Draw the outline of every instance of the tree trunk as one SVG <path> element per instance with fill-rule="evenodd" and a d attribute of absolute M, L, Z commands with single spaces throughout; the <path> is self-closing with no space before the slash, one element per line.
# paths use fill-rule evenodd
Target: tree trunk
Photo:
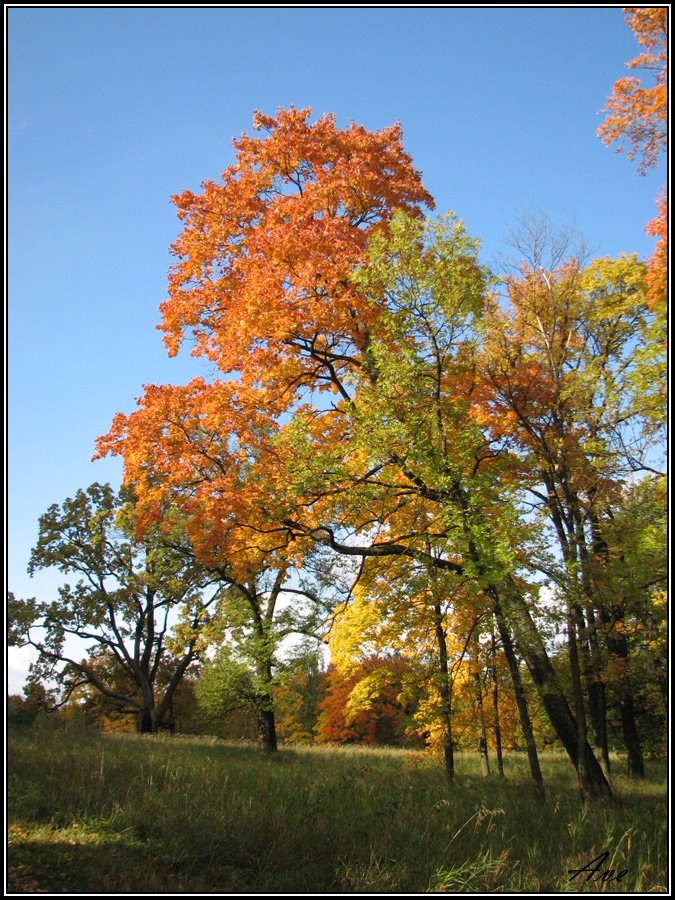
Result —
<path fill-rule="evenodd" d="M 490 772 L 485 721 L 480 673 L 474 672 L 474 684 L 477 707 L 480 725 L 479 748 L 479 753 L 481 761 L 481 769 L 483 777 L 489 776 Z"/>
<path fill-rule="evenodd" d="M 628 675 L 628 645 L 625 635 L 615 631 L 615 622 L 623 618 L 623 600 L 621 605 L 612 609 L 621 615 L 611 616 L 610 611 L 601 603 L 599 607 L 599 616 L 605 635 L 607 650 L 621 661 L 623 675 L 620 691 L 620 706 L 623 738 L 628 758 L 628 772 L 632 777 L 644 778 L 644 765 L 636 723 L 633 694 Z M 591 520 L 593 539 L 593 551 L 596 558 L 607 563 L 608 547 L 601 532 L 597 516 L 593 516 Z M 588 576 L 592 578 L 590 567 Z"/>
<path fill-rule="evenodd" d="M 632 778 L 645 778 L 644 764 L 635 720 L 634 703 L 631 691 L 625 691 L 621 699 L 620 708 L 624 742 L 626 747 L 628 760 L 628 773 Z"/>
<path fill-rule="evenodd" d="M 579 623 L 582 627 L 579 634 L 582 650 L 582 656 L 589 703 L 589 710 L 595 745 L 598 749 L 601 765 L 605 774 L 609 779 L 610 771 L 607 725 L 606 694 L 605 685 L 602 679 L 602 666 L 601 651 L 598 639 L 597 624 L 594 612 L 594 593 L 591 563 L 583 527 L 579 522 L 576 539 L 581 565 L 581 577 L 584 594 L 584 606 L 585 616 L 580 612 Z"/>
<path fill-rule="evenodd" d="M 137 720 L 137 733 L 142 734 L 156 734 L 156 726 L 150 709 L 146 708 L 138 713 Z"/>
<path fill-rule="evenodd" d="M 259 708 L 257 714 L 258 746 L 261 751 L 267 753 L 276 753 L 278 749 L 275 724 L 274 709 Z"/>
<path fill-rule="evenodd" d="M 272 683 L 273 676 L 272 669 L 272 661 L 269 652 L 265 652 L 263 656 L 256 661 L 259 691 L 256 706 L 257 729 L 258 735 L 258 746 L 261 751 L 267 753 L 276 753 L 278 749 L 276 732 Z M 269 642 L 265 641 L 266 648 Z"/>
<path fill-rule="evenodd" d="M 452 705 L 451 687 L 449 675 L 447 645 L 444 630 L 442 624 L 442 611 L 439 603 L 434 603 L 434 616 L 435 632 L 439 654 L 439 673 L 440 677 L 439 686 L 441 713 L 444 742 L 444 764 L 446 779 L 451 785 L 454 781 L 454 753 L 452 733 Z"/>
<path fill-rule="evenodd" d="M 507 624 L 504 618 L 497 591 L 491 591 L 494 613 L 512 681 L 520 720 L 521 728 L 525 742 L 530 770 L 535 790 L 543 802 L 545 798 L 545 793 L 542 775 L 539 764 L 535 741 L 518 663 L 514 650 Z"/>
<path fill-rule="evenodd" d="M 591 652 L 591 660 L 584 659 L 584 675 L 589 703 L 589 716 L 593 734 L 593 741 L 599 755 L 599 761 L 606 776 L 609 777 L 611 770 L 610 766 L 607 727 L 606 694 L 604 682 L 598 677 L 592 651 Z"/>
<path fill-rule="evenodd" d="M 567 629 L 568 649 L 577 734 L 578 762 L 577 769 L 578 781 L 581 794 L 584 799 L 591 800 L 595 798 L 593 779 L 590 775 L 590 762 L 589 758 L 590 748 L 587 738 L 586 716 L 582 691 L 578 649 L 574 613 L 570 607 L 567 617 Z"/>
<path fill-rule="evenodd" d="M 495 747 L 497 767 L 500 777 L 504 777 L 502 749 L 501 732 L 499 713 L 499 692 L 497 676 L 496 659 L 496 651 L 494 631 L 493 626 L 491 637 L 491 663 L 492 685 L 492 702 L 494 721 Z"/>
<path fill-rule="evenodd" d="M 544 643 L 532 619 L 528 606 L 510 576 L 497 589 L 503 613 L 508 623 L 513 629 L 519 650 L 529 670 L 550 720 L 575 768 L 579 773 L 579 753 L 577 725 L 548 656 Z M 589 799 L 608 798 L 612 796 L 611 789 L 590 747 L 586 744 L 584 748 L 584 782 L 583 795 Z"/>
<path fill-rule="evenodd" d="M 586 681 L 589 700 L 590 719 L 593 732 L 594 743 L 598 751 L 600 763 L 607 778 L 609 778 L 611 771 L 609 752 L 607 727 L 606 694 L 605 684 L 600 678 L 593 676 Z"/>
<path fill-rule="evenodd" d="M 631 777 L 644 778 L 644 764 L 635 717 L 635 708 L 633 694 L 628 674 L 628 645 L 624 635 L 614 633 L 609 622 L 606 640 L 609 652 L 620 661 L 622 672 L 620 691 L 620 706 L 623 740 L 627 752 L 628 772 Z"/>

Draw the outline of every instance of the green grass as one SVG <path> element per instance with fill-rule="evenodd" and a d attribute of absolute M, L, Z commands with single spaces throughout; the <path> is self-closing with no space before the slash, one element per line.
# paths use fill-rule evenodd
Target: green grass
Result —
<path fill-rule="evenodd" d="M 450 789 L 437 762 L 421 753 L 357 748 L 283 748 L 276 759 L 265 758 L 249 747 L 210 740 L 17 731 L 10 734 L 8 779 L 9 889 L 14 892 L 165 893 L 296 893 L 550 891 L 599 891 L 603 885 L 570 883 L 567 873 L 608 850 L 608 867 L 629 870 L 620 883 L 606 886 L 607 891 L 665 891 L 667 856 L 665 765 L 651 764 L 643 784 L 614 775 L 615 802 L 592 808 L 580 807 L 573 769 L 561 755 L 542 755 L 548 802 L 538 803 L 528 781 L 526 760 L 515 754 L 506 759 L 507 779 L 480 778 L 478 756 L 459 753 L 457 784 Z"/>

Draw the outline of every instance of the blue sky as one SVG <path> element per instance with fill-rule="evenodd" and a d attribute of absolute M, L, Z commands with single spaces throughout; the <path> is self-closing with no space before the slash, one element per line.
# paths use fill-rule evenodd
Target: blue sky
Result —
<path fill-rule="evenodd" d="M 315 116 L 333 111 L 340 126 L 355 121 L 375 130 L 401 120 L 406 147 L 440 211 L 454 210 L 483 244 L 483 259 L 490 264 L 504 250 L 503 239 L 521 214 L 542 209 L 557 224 L 574 224 L 599 255 L 634 251 L 644 258 L 653 247 L 642 228 L 652 216 L 663 171 L 639 178 L 634 165 L 604 147 L 595 135 L 605 98 L 639 48 L 619 9 L 562 8 L 478 9 L 267 9 L 13 8 L 8 10 L 8 432 L 8 585 L 18 596 L 46 596 L 59 581 L 49 572 L 29 580 L 25 569 L 43 511 L 96 480 L 119 484 L 122 466 L 115 460 L 90 462 L 96 436 L 106 431 L 116 411 L 131 411 L 144 383 L 183 382 L 210 369 L 187 355 L 169 361 L 156 328 L 159 303 L 165 298 L 169 246 L 179 229 L 169 195 L 216 178 L 233 159 L 232 138 L 250 129 L 254 108 L 270 114 L 282 105 L 310 106 Z M 19 690 L 26 657 L 11 651 L 10 689 Z"/>

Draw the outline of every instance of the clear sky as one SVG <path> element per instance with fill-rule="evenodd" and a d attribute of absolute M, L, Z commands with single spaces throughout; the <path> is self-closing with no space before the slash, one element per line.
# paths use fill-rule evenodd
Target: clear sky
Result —
<path fill-rule="evenodd" d="M 182 383 L 195 374 L 210 374 L 206 365 L 187 356 L 169 361 L 155 327 L 165 294 L 170 244 L 179 230 L 169 195 L 217 177 L 233 161 L 232 138 L 250 129 L 253 109 L 272 114 L 279 106 L 310 106 L 315 115 L 334 112 L 341 127 L 353 121 L 375 130 L 401 120 L 406 147 L 441 212 L 453 209 L 483 243 L 483 260 L 490 263 L 502 251 L 505 234 L 523 212 L 542 210 L 557 224 L 575 224 L 598 254 L 651 253 L 652 243 L 642 229 L 652 215 L 663 172 L 640 178 L 633 163 L 605 148 L 595 135 L 606 96 L 639 49 L 620 9 L 566 8 L 431 9 L 17 8 L 8 9 L 8 476 L 8 587 L 20 596 L 47 596 L 59 581 L 48 572 L 29 580 L 25 570 L 41 513 L 96 480 L 120 484 L 121 464 L 113 459 L 91 463 L 95 437 L 106 431 L 116 411 L 131 411 L 144 383 Z M 9 658 L 10 691 L 20 691 L 27 655 L 12 651 Z"/>

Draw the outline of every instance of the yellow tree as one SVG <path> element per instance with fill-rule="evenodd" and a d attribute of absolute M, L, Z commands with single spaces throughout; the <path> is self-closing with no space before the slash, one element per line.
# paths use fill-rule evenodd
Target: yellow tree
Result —
<path fill-rule="evenodd" d="M 360 712 L 367 707 L 382 685 L 400 677 L 400 661 L 404 660 L 410 667 L 408 677 L 403 677 L 403 696 L 414 702 L 416 730 L 425 734 L 430 745 L 443 753 L 446 775 L 451 784 L 454 779 L 454 750 L 457 740 L 453 724 L 456 715 L 455 700 L 465 684 L 469 686 L 469 720 L 482 711 L 483 693 L 481 688 L 480 703 L 476 706 L 475 677 L 483 661 L 477 652 L 479 635 L 491 619 L 490 602 L 475 582 L 431 569 L 426 565 L 402 557 L 367 561 L 349 604 L 338 610 L 331 623 L 329 645 L 334 667 L 347 676 L 360 675 L 350 692 L 348 704 L 353 711 Z M 373 654 L 390 654 L 390 665 L 382 664 L 371 672 L 363 671 L 363 666 Z M 484 739 L 480 750 L 487 752 Z"/>

